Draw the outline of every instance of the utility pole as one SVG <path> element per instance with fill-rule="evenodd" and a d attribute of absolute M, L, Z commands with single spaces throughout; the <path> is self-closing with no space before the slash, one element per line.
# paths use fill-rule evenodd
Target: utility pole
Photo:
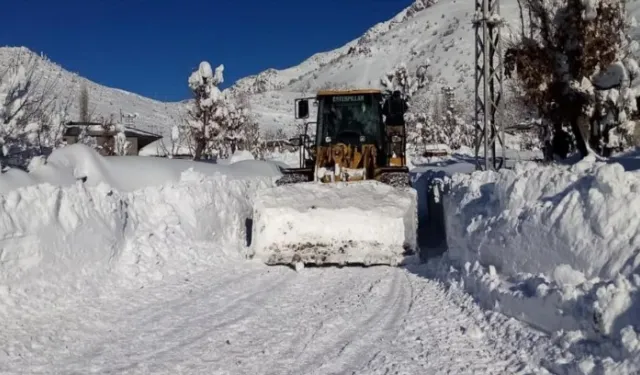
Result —
<path fill-rule="evenodd" d="M 503 61 L 500 28 L 503 22 L 500 13 L 499 0 L 475 0 L 475 11 L 473 23 L 475 30 L 475 133 L 474 141 L 475 145 L 476 169 L 497 170 L 503 166 L 505 159 L 503 115 L 504 111 L 503 96 Z M 499 146 L 502 158 L 498 159 L 497 150 Z M 483 145 L 484 153 L 480 157 L 480 149 Z"/>

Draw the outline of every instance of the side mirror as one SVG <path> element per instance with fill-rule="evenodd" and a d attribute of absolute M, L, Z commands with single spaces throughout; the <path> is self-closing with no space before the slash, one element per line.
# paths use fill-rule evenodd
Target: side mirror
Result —
<path fill-rule="evenodd" d="M 306 118 L 309 116 L 309 103 L 307 99 L 301 99 L 297 100 L 297 109 L 295 118 L 297 119 L 301 119 Z"/>
<path fill-rule="evenodd" d="M 297 147 L 301 146 L 302 142 L 301 141 L 301 137 L 297 137 L 289 139 L 289 143 L 290 142 L 292 146 Z"/>

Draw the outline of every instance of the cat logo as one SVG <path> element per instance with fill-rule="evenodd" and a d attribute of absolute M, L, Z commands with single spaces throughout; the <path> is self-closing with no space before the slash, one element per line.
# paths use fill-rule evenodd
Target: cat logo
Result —
<path fill-rule="evenodd" d="M 362 95 L 355 95 L 351 96 L 335 96 L 333 99 L 334 102 L 360 102 L 364 101 L 364 96 Z"/>

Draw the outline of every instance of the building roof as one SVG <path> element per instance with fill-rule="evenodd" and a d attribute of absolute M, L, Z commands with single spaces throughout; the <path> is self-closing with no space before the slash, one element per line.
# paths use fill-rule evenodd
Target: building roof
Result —
<path fill-rule="evenodd" d="M 84 126 L 92 127 L 89 129 L 90 135 L 100 135 L 104 133 L 106 129 L 102 128 L 104 124 L 97 122 L 80 122 L 69 121 L 65 125 L 68 129 L 77 128 Z M 124 126 L 126 136 L 142 138 L 141 137 L 149 138 L 160 139 L 164 136 L 128 126 Z M 71 134 L 74 132 L 70 132 L 66 135 L 78 135 L 76 134 Z"/>

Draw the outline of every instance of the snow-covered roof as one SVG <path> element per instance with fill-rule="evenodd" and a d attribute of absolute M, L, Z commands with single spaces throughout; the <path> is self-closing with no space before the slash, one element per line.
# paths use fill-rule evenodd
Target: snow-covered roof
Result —
<path fill-rule="evenodd" d="M 161 139 L 163 137 L 162 135 L 139 129 L 133 127 L 117 123 L 109 125 L 114 129 L 121 127 L 124 128 L 124 131 L 127 136 L 140 137 L 145 137 Z M 85 126 L 92 133 L 101 134 L 107 131 L 102 123 L 94 122 L 69 122 L 65 124 L 66 129 L 79 128 Z"/>

